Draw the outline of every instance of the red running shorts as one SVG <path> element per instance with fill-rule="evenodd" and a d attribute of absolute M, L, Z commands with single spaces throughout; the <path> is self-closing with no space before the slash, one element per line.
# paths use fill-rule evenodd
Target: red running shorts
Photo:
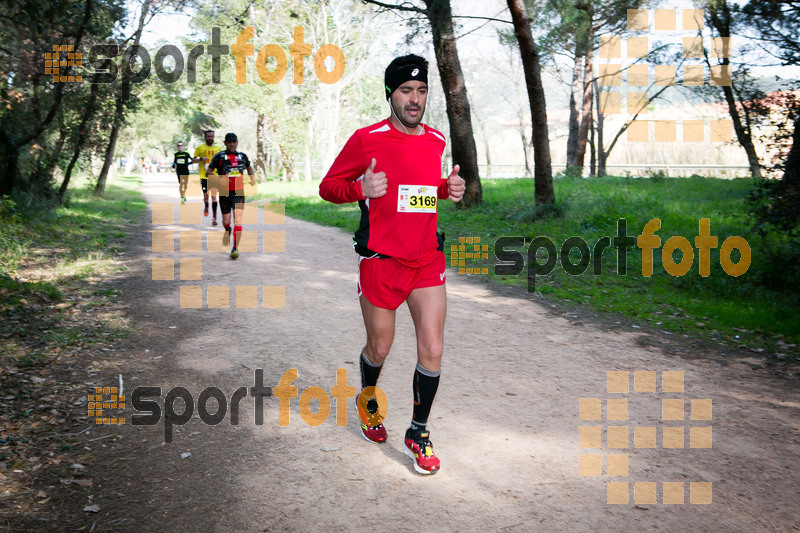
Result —
<path fill-rule="evenodd" d="M 358 296 L 364 295 L 370 303 L 378 307 L 395 310 L 407 299 L 413 289 L 444 285 L 446 278 L 445 267 L 447 262 L 443 253 L 439 253 L 429 264 L 419 268 L 409 267 L 392 258 L 368 257 L 359 257 L 359 267 Z"/>

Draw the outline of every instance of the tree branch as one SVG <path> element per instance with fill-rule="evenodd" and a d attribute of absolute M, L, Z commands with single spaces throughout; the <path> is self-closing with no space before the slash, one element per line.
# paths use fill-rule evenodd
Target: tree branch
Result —
<path fill-rule="evenodd" d="M 505 22 L 513 25 L 513 22 L 509 21 L 505 21 L 494 18 L 484 17 L 474 17 L 466 16 L 462 17 L 454 16 L 451 18 L 465 18 L 485 20 L 487 21 L 481 24 L 469 31 L 456 37 L 457 40 L 462 38 L 481 29 L 487 25 L 492 21 Z"/>
<path fill-rule="evenodd" d="M 381 7 L 385 9 L 406 11 L 419 13 L 423 14 L 427 14 L 427 10 L 415 6 L 409 2 L 404 2 L 401 4 L 389 4 L 375 0 L 362 0 L 362 2 L 375 5 Z"/>
<path fill-rule="evenodd" d="M 607 157 L 609 155 L 616 143 L 622 134 L 628 129 L 629 125 L 635 121 L 640 113 L 649 106 L 649 104 L 664 92 L 669 86 L 665 86 L 657 92 L 647 100 L 647 101 L 635 114 L 630 121 L 627 121 L 620 129 L 615 136 L 608 148 L 604 151 Z"/>
<path fill-rule="evenodd" d="M 452 18 L 455 19 L 460 18 L 471 19 L 491 21 L 514 25 L 512 21 L 488 17 L 472 16 L 460 15 L 453 15 Z M 366 1 L 368 0 L 363 0 Z"/>

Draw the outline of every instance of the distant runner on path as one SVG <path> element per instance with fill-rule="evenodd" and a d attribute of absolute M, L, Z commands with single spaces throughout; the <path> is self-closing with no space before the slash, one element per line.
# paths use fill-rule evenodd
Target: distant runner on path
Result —
<path fill-rule="evenodd" d="M 184 146 L 183 142 L 178 142 L 177 147 L 178 151 L 174 153 L 174 159 L 171 167 L 176 170 L 179 186 L 179 192 L 182 204 L 186 202 L 186 191 L 188 186 L 189 170 L 189 165 L 192 161 L 192 157 L 188 152 L 184 150 Z"/>
<path fill-rule="evenodd" d="M 205 143 L 197 147 L 194 153 L 193 163 L 199 163 L 199 174 L 201 186 L 204 194 L 204 207 L 203 216 L 208 216 L 209 212 L 209 197 L 208 190 L 206 164 L 210 162 L 211 158 L 223 149 L 218 146 L 214 145 L 214 130 L 205 130 L 204 135 Z M 212 192 L 212 200 L 213 214 L 212 225 L 217 226 L 217 200 L 219 192 L 215 189 Z"/>
<path fill-rule="evenodd" d="M 465 190 L 465 181 L 458 175 L 459 165 L 455 165 L 447 180 L 441 178 L 441 158 L 447 141 L 441 133 L 421 123 L 426 107 L 428 62 L 420 56 L 409 55 L 394 59 L 385 71 L 385 96 L 390 105 L 391 117 L 376 124 L 356 131 L 347 142 L 320 185 L 320 197 L 334 203 L 358 202 L 361 210 L 360 225 L 353 238 L 359 267 L 358 291 L 367 337 L 360 359 L 362 390 L 356 400 L 363 436 L 370 442 L 381 443 L 388 439 L 374 391 L 383 363 L 389 352 L 394 339 L 396 309 L 406 301 L 414 323 L 417 341 L 417 363 L 413 378 L 413 416 L 404 438 L 404 452 L 413 459 L 415 470 L 422 474 L 435 474 L 441 463 L 433 451 L 426 424 L 439 384 L 446 310 L 444 234 L 437 234 L 437 202 L 446 199 L 461 201 Z"/>

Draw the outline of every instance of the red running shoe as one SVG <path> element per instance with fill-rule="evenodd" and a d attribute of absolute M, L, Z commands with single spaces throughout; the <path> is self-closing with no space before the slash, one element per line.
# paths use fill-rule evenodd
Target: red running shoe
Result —
<path fill-rule="evenodd" d="M 205 206 L 203 213 L 203 216 L 206 217 L 207 217 L 209 213 L 208 206 Z"/>
<path fill-rule="evenodd" d="M 434 474 L 440 470 L 440 461 L 433 452 L 428 431 L 414 432 L 409 428 L 406 432 L 403 449 L 408 456 L 413 459 L 415 469 L 418 473 L 427 475 Z"/>
<path fill-rule="evenodd" d="M 361 431 L 364 438 L 370 442 L 377 443 L 381 443 L 387 441 L 387 433 L 385 428 L 376 416 L 378 411 L 378 404 L 376 398 L 370 398 L 365 402 L 358 401 L 362 393 L 359 393 L 355 399 L 356 408 L 359 418 L 361 427 Z M 377 421 L 377 425 L 371 425 Z"/>

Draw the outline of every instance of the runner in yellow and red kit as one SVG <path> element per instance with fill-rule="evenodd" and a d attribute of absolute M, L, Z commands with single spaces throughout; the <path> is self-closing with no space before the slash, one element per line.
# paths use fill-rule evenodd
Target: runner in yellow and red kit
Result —
<path fill-rule="evenodd" d="M 243 188 L 243 177 L 245 170 L 250 178 L 250 185 L 255 186 L 255 178 L 253 169 L 246 154 L 236 151 L 238 144 L 237 136 L 233 133 L 226 133 L 225 142 L 226 150 L 214 155 L 208 167 L 209 171 L 215 171 L 219 177 L 220 205 L 225 233 L 223 244 L 228 246 L 231 230 L 230 223 L 231 211 L 234 210 L 233 246 L 230 256 L 233 260 L 239 257 L 238 246 L 241 238 L 243 209 L 243 205 L 245 200 Z"/>

